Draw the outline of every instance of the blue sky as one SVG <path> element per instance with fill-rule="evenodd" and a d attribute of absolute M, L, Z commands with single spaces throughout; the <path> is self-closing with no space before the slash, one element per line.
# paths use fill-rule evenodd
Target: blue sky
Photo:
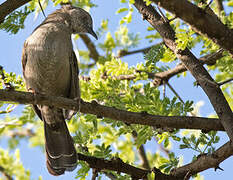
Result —
<path fill-rule="evenodd" d="M 3 31 L 0 31 L 0 65 L 2 65 L 7 72 L 14 72 L 17 74 L 22 75 L 21 64 L 21 54 L 24 41 L 39 24 L 43 21 L 44 18 L 41 13 L 35 21 L 32 13 L 26 20 L 24 29 L 19 31 L 15 36 Z M 45 164 L 45 157 L 40 149 L 30 148 L 28 142 L 24 141 L 20 144 L 21 159 L 26 168 L 30 169 L 32 174 L 32 178 L 35 179 L 40 175 L 42 175 L 43 179 L 58 180 L 74 179 L 76 172 L 68 173 L 59 177 L 52 177 L 47 172 Z M 186 78 L 182 77 L 178 79 L 174 78 L 169 81 L 177 91 L 185 102 L 187 100 L 193 100 L 195 103 L 203 100 L 204 104 L 200 110 L 201 116 L 208 116 L 214 112 L 212 107 L 208 99 L 203 91 L 200 87 L 193 87 L 194 78 L 188 73 Z M 110 1 L 98 1 L 98 7 L 92 9 L 91 14 L 94 20 L 94 30 L 97 30 L 102 20 L 107 18 L 109 21 L 109 27 L 112 32 L 116 31 L 117 27 L 119 24 L 119 16 L 115 14 L 116 10 L 123 6 L 116 0 Z M 216 180 L 221 178 L 230 180 L 232 168 L 233 158 L 231 157 L 222 163 L 220 166 L 225 171 L 220 171 L 214 172 L 214 169 L 210 169 L 202 173 L 206 179 Z M 130 31 L 134 33 L 139 33 L 142 38 L 146 36 L 149 33 L 145 31 L 148 25 L 147 21 L 142 21 L 141 15 L 135 12 L 133 17 L 133 21 L 129 26 Z M 143 61 L 143 55 L 138 54 L 131 56 L 127 56 L 121 59 L 126 62 L 131 66 L 135 65 L 138 62 Z M 187 150 L 183 151 L 179 150 L 177 145 L 174 144 L 173 150 L 180 155 L 184 155 L 184 163 L 189 163 L 193 155 L 193 151 Z M 45 11 L 46 15 L 58 8 L 50 5 Z M 136 49 L 146 47 L 150 45 L 145 39 Z M 224 132 L 220 134 L 223 138 L 219 145 L 219 146 L 228 140 Z M 145 146 L 152 150 L 157 147 L 154 143 L 149 143 Z M 80 40 L 75 42 L 80 49 L 85 48 Z M 0 147 L 6 148 L 6 141 L 3 139 L 0 143 Z M 194 54 L 198 56 L 199 47 L 192 51 Z M 17 109 L 10 115 L 18 115 L 20 108 Z M 167 89 L 167 96 L 173 96 L 173 94 Z M 103 42 L 104 36 L 98 40 Z M 91 37 L 94 42 L 97 40 Z M 0 0 L 0 4 L 4 1 Z M 175 66 L 174 62 L 171 66 Z"/>

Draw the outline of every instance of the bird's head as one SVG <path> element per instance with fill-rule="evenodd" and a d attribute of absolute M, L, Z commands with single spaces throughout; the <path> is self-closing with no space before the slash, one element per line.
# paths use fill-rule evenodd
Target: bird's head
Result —
<path fill-rule="evenodd" d="M 67 5 L 62 7 L 70 16 L 71 25 L 72 31 L 72 33 L 76 34 L 79 33 L 88 33 L 95 37 L 97 40 L 98 38 L 97 36 L 93 29 L 93 22 L 91 17 L 90 14 L 81 8 L 72 6 L 71 5 Z"/>

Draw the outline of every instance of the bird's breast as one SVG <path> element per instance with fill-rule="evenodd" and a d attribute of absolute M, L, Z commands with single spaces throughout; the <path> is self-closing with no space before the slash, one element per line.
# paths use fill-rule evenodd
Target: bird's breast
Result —
<path fill-rule="evenodd" d="M 33 33 L 31 37 L 28 38 L 27 43 L 27 61 L 25 69 L 25 78 L 27 87 L 31 88 L 40 93 L 44 93 L 50 95 L 63 96 L 67 96 L 70 86 L 70 77 L 71 79 L 70 70 L 70 59 L 72 52 L 72 43 L 69 37 L 65 34 L 55 32 L 53 33 L 48 33 L 43 31 L 39 31 Z"/>

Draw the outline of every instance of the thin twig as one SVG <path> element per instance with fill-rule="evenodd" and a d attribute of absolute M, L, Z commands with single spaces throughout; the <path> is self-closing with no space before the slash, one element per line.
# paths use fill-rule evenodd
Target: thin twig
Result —
<path fill-rule="evenodd" d="M 10 83 L 6 82 L 5 78 L 6 79 L 5 73 L 4 75 L 4 70 L 2 66 L 0 66 L 0 78 L 1 78 L 4 85 L 5 85 L 6 89 L 10 90 L 14 90 L 14 88 Z"/>
<path fill-rule="evenodd" d="M 131 51 L 123 50 L 119 50 L 117 54 L 117 57 L 115 58 L 125 57 L 123 56 L 132 55 L 137 53 L 141 53 L 146 54 L 151 48 L 155 46 L 162 45 L 165 43 L 163 42 L 159 42 L 161 43 L 158 43 L 149 47 L 144 48 L 136 50 Z"/>
<path fill-rule="evenodd" d="M 92 179 L 90 180 L 96 180 L 97 176 L 98 178 L 98 173 L 97 169 L 93 168 L 92 171 Z"/>
<path fill-rule="evenodd" d="M 5 169 L 5 167 L 4 169 L 1 165 L 0 168 L 0 172 L 2 172 L 2 173 L 6 178 L 8 180 L 13 180 L 13 177 L 8 174 Z"/>
<path fill-rule="evenodd" d="M 222 11 L 224 11 L 223 2 L 222 0 L 215 0 L 217 7 L 219 16 L 220 16 Z"/>
<path fill-rule="evenodd" d="M 167 84 L 163 83 L 163 98 L 167 97 L 166 96 L 166 85 Z"/>
<path fill-rule="evenodd" d="M 32 129 L 26 128 L 27 129 L 24 128 L 19 131 L 10 131 L 8 130 L 6 134 L 8 136 L 12 138 L 19 137 L 31 137 L 35 136 L 35 132 L 32 131 Z"/>
<path fill-rule="evenodd" d="M 163 18 L 164 22 L 169 23 L 169 21 L 167 17 L 166 17 L 158 5 L 157 7 L 158 9 L 162 18 Z"/>
<path fill-rule="evenodd" d="M 89 50 L 89 54 L 90 58 L 91 58 L 96 62 L 97 62 L 100 56 L 96 48 L 96 47 L 89 37 L 85 34 L 79 34 L 80 38 L 81 38 L 88 49 Z"/>
<path fill-rule="evenodd" d="M 149 170 L 150 168 L 149 162 L 146 154 L 145 149 L 143 145 L 140 145 L 139 150 L 138 148 L 139 153 L 142 163 L 142 167 Z M 135 140 L 136 142 L 137 136 L 138 136 L 136 131 L 133 131 L 132 133 L 133 137 Z"/>
<path fill-rule="evenodd" d="M 218 83 L 219 86 L 221 86 L 232 81 L 233 81 L 233 78 L 231 78 L 227 80 L 222 82 Z"/>
<path fill-rule="evenodd" d="M 166 82 L 168 86 L 175 95 L 180 101 L 182 104 L 185 104 L 181 97 L 180 96 L 170 84 L 169 82 Z M 192 112 L 189 113 L 193 116 L 197 116 Z"/>
<path fill-rule="evenodd" d="M 39 6 L 41 9 L 42 13 L 46 19 L 46 16 L 42 7 L 40 0 L 38 0 Z"/>
<path fill-rule="evenodd" d="M 184 102 L 177 92 L 175 90 L 170 84 L 171 83 L 167 82 L 166 83 L 171 90 L 180 101 L 180 103 L 181 101 L 183 105 L 184 103 Z"/>
<path fill-rule="evenodd" d="M 153 83 L 155 86 L 159 86 L 164 84 L 164 82 L 166 82 L 171 78 L 180 73 L 187 71 L 186 67 L 181 63 L 174 68 L 163 72 L 153 73 L 148 72 L 139 70 L 135 70 L 136 73 L 141 73 L 143 72 L 148 74 L 148 78 L 151 79 L 153 79 Z M 221 49 L 216 52 L 212 54 L 209 54 L 199 58 L 200 62 L 204 65 L 204 64 L 209 65 L 214 65 L 218 59 L 222 58 L 223 56 L 223 49 Z M 136 78 L 138 76 L 135 74 L 129 74 L 131 75 L 126 75 L 112 76 L 110 77 L 119 80 L 132 80 Z M 80 76 L 80 79 L 82 79 L 85 81 L 89 81 L 91 77 L 87 76 Z M 104 76 L 100 76 L 104 79 L 105 79 L 110 75 L 102 75 Z M 94 65 L 96 64 L 91 64 Z"/>
<path fill-rule="evenodd" d="M 176 176 L 178 175 L 183 176 L 184 176 L 188 173 L 191 175 L 197 174 L 197 173 L 205 170 L 211 168 L 215 168 L 219 166 L 219 164 L 228 158 L 233 155 L 233 147 L 231 142 L 230 141 L 223 145 L 214 152 L 210 154 L 204 154 L 201 156 L 200 156 L 195 160 L 190 163 L 178 168 L 175 169 L 170 173 Z"/>
<path fill-rule="evenodd" d="M 166 154 L 167 157 L 169 157 L 169 155 L 170 151 L 164 147 L 161 143 L 159 145 L 158 140 L 158 139 L 159 138 L 155 137 L 155 140 L 159 146 L 159 149 Z"/>
<path fill-rule="evenodd" d="M 117 180 L 117 178 L 113 173 L 102 171 L 106 176 L 112 180 Z"/>

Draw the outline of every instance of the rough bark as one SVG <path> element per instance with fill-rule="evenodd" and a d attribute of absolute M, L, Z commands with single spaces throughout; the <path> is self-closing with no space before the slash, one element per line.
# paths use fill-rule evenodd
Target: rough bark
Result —
<path fill-rule="evenodd" d="M 233 44 L 230 39 L 233 39 L 233 31 L 230 29 L 220 21 L 218 17 L 213 13 L 209 13 L 204 9 L 202 9 L 198 7 L 190 2 L 186 0 L 151 0 L 163 8 L 172 13 L 186 22 L 197 32 L 202 35 L 206 36 L 214 42 L 223 48 L 227 50 L 233 55 Z"/>
<path fill-rule="evenodd" d="M 5 3 L 0 4 L 0 24 L 4 21 L 5 17 L 16 9 L 31 1 L 32 0 L 8 0 L 4 2 Z"/>
<path fill-rule="evenodd" d="M 187 116 L 167 116 L 151 115 L 144 112 L 141 113 L 131 112 L 114 108 L 115 107 L 109 107 L 102 105 L 98 104 L 96 101 L 88 102 L 81 101 L 81 107 L 80 112 L 85 113 L 93 114 L 100 117 L 112 118 L 110 119 L 121 121 L 128 124 L 137 124 L 153 126 L 158 127 L 165 127 L 181 129 L 201 129 L 205 131 L 215 130 L 216 131 L 220 131 L 224 130 L 224 129 L 219 120 L 214 118 L 191 117 Z M 22 104 L 31 104 L 46 105 L 50 105 L 56 107 L 78 111 L 79 111 L 79 105 L 77 101 L 71 99 L 60 97 L 47 96 L 38 94 L 33 94 L 28 92 L 24 92 L 8 90 L 0 90 L 0 101 L 16 102 Z"/>
<path fill-rule="evenodd" d="M 214 168 L 215 170 L 220 169 L 218 165 L 226 159 L 233 155 L 233 148 L 231 142 L 229 142 L 223 145 L 218 149 L 214 152 L 210 154 L 207 154 L 199 155 L 196 160 L 191 163 L 188 164 L 173 170 L 171 173 L 172 175 L 177 176 L 186 176 L 186 175 L 188 172 L 190 176 L 210 168 Z"/>
<path fill-rule="evenodd" d="M 222 124 L 227 133 L 231 140 L 233 140 L 233 115 L 229 105 L 224 96 L 219 86 L 212 78 L 207 71 L 194 55 L 186 47 L 184 50 L 178 49 L 175 40 L 175 33 L 171 26 L 170 26 L 168 22 L 164 21 L 164 20 L 152 6 L 146 6 L 145 2 L 141 0 L 135 0 L 135 6 L 143 17 L 145 19 L 159 32 L 163 39 L 167 47 L 171 49 L 182 62 L 195 78 L 198 83 L 202 88 L 205 92 L 219 117 Z M 229 42 L 229 37 L 228 40 Z"/>

